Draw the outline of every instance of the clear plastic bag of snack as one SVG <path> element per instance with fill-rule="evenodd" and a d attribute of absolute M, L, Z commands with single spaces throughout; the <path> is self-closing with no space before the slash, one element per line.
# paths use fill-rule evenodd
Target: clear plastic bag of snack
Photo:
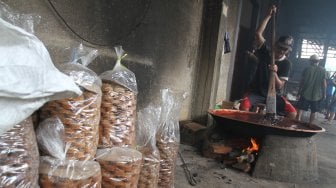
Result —
<path fill-rule="evenodd" d="M 69 62 L 59 64 L 59 65 L 56 66 L 64 73 L 69 76 L 74 80 L 76 84 L 85 89 L 91 91 L 95 93 L 101 93 L 101 84 L 102 86 L 101 80 L 97 74 L 95 72 L 88 68 L 88 66 L 98 55 L 98 50 L 96 49 L 85 46 L 81 43 L 77 46 L 77 47 L 73 48 L 71 54 L 71 58 Z"/>
<path fill-rule="evenodd" d="M 121 64 L 121 60 L 126 56 L 121 46 L 115 48 L 118 58 L 113 70 L 103 72 L 99 77 L 103 80 L 102 89 L 103 97 L 102 95 L 101 115 L 99 135 L 99 148 L 109 148 L 115 146 L 135 146 L 135 129 L 136 109 L 137 101 L 136 96 L 138 92 L 136 80 L 134 73 L 129 70 Z"/>
<path fill-rule="evenodd" d="M 0 1 L 0 17 L 6 21 L 14 25 L 24 29 L 26 31 L 32 34 L 34 34 L 34 26 L 40 22 L 41 18 L 41 16 L 40 15 L 32 14 L 25 14 L 14 11 L 6 4 L 4 2 Z"/>
<path fill-rule="evenodd" d="M 127 88 L 136 94 L 138 93 L 136 78 L 134 73 L 121 64 L 121 60 L 127 55 L 123 49 L 122 50 L 122 46 L 116 46 L 115 49 L 117 56 L 117 61 L 113 69 L 112 70 L 103 72 L 100 76 L 101 79 L 103 80 L 112 81 L 117 83 Z"/>
<path fill-rule="evenodd" d="M 84 187 L 97 188 L 101 188 L 101 171 L 99 163 L 95 161 L 84 161 L 66 160 L 62 160 L 46 156 L 42 156 L 40 161 L 39 172 L 39 184 L 41 188 L 49 188 L 53 187 L 56 188 L 60 187 L 69 188 L 79 188 Z"/>
<path fill-rule="evenodd" d="M 182 103 L 186 96 L 185 92 L 175 92 L 166 88 L 161 91 L 161 109 L 160 123 L 159 128 L 156 135 L 156 144 L 159 150 L 160 154 L 160 164 L 159 181 L 158 183 L 159 187 L 165 187 L 169 188 L 173 187 L 174 183 L 175 165 L 179 146 L 180 142 L 179 123 L 178 121 L 179 119 L 180 110 Z"/>
<path fill-rule="evenodd" d="M 66 153 L 69 147 L 69 143 L 64 142 L 65 133 L 63 123 L 57 118 L 49 118 L 40 123 L 36 131 L 37 135 L 38 144 L 41 151 L 40 165 L 39 168 L 39 183 L 41 187 L 87 187 L 100 188 L 101 184 L 101 173 L 99 163 L 92 161 L 86 161 L 66 160 Z"/>
<path fill-rule="evenodd" d="M 0 183 L 1 187 L 7 187 L 11 188 L 20 187 L 25 188 L 38 187 L 38 179 L 39 157 L 38 147 L 31 117 L 30 117 L 25 120 L 17 124 L 7 131 L 0 136 Z"/>
<path fill-rule="evenodd" d="M 142 160 L 142 154 L 138 151 L 134 149 L 130 148 L 122 147 L 115 147 L 111 148 L 99 149 L 97 151 L 96 161 L 98 161 L 101 167 L 102 179 L 102 187 L 118 187 L 137 188 L 138 181 L 141 168 Z"/>
<path fill-rule="evenodd" d="M 85 47 L 81 43 L 79 47 L 75 48 L 73 58 L 70 62 L 59 65 L 58 68 L 64 73 L 71 77 L 82 90 L 82 96 L 51 101 L 45 104 L 40 110 L 40 119 L 44 120 L 51 117 L 58 117 L 64 125 L 65 135 L 65 142 L 71 144 L 66 154 L 66 159 L 81 160 L 93 159 L 95 155 L 97 148 L 99 136 L 100 104 L 101 106 L 101 80 L 95 72 L 86 67 L 97 55 L 97 50 Z"/>
<path fill-rule="evenodd" d="M 139 179 L 138 184 L 138 188 L 156 188 L 158 185 L 160 165 L 160 154 L 158 149 L 156 146 L 156 138 L 155 138 L 160 118 L 161 108 L 155 106 L 152 104 L 147 107 L 138 111 L 137 116 L 137 124 L 136 129 L 137 137 L 136 135 L 137 140 L 138 150 L 142 153 L 143 157 L 143 162 Z"/>

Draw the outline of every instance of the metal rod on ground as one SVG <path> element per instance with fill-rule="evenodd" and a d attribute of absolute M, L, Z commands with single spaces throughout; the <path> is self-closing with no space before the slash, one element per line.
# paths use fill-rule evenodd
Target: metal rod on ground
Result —
<path fill-rule="evenodd" d="M 191 173 L 186 164 L 183 158 L 181 153 L 179 151 L 178 153 L 180 157 L 182 162 L 182 166 L 187 177 L 187 179 L 190 185 L 194 186 L 198 183 L 197 182 L 194 177 Z"/>

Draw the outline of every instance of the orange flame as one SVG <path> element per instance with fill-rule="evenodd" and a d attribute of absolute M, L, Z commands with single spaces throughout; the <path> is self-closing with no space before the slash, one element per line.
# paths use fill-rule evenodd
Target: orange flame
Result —
<path fill-rule="evenodd" d="M 255 139 L 253 138 L 251 138 L 251 142 L 252 146 L 248 147 L 246 150 L 250 153 L 252 153 L 254 151 L 258 151 L 259 147 L 258 144 L 257 144 Z"/>

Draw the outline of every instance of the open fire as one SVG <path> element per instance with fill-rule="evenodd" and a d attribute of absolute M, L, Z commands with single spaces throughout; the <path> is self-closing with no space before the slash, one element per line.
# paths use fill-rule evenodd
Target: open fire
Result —
<path fill-rule="evenodd" d="M 246 151 L 247 153 L 251 153 L 255 151 L 257 152 L 259 150 L 259 146 L 256 141 L 256 139 L 252 138 L 251 139 L 251 143 L 252 145 L 247 148 Z M 244 153 L 244 150 L 243 151 Z"/>
<path fill-rule="evenodd" d="M 245 172 L 250 172 L 256 160 L 260 146 L 259 147 L 258 141 L 261 139 L 259 138 L 244 137 L 236 135 L 229 134 L 231 135 L 218 135 L 217 132 L 213 132 L 207 139 L 207 143 L 203 149 L 203 155 L 206 157 L 214 158 L 218 160 L 226 166 Z"/>
<path fill-rule="evenodd" d="M 251 138 L 251 146 L 250 146 L 245 149 L 243 149 L 240 155 L 236 157 L 236 163 L 234 163 L 231 165 L 232 167 L 245 172 L 249 172 L 251 170 L 251 166 L 254 161 L 255 161 L 256 157 L 258 154 L 259 146 L 254 138 Z"/>
<path fill-rule="evenodd" d="M 251 163 L 253 162 L 255 157 L 254 155 L 257 155 L 257 152 L 259 148 L 258 144 L 256 143 L 256 139 L 251 138 L 251 146 L 250 146 L 247 148 L 242 150 L 241 155 L 237 157 L 236 158 L 238 162 L 242 162 L 246 161 Z"/>

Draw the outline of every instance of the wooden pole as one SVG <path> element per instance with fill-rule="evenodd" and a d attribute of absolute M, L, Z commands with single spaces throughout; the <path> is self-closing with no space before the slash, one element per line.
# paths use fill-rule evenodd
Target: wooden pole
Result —
<path fill-rule="evenodd" d="M 269 83 L 267 96 L 266 103 L 266 116 L 271 118 L 275 118 L 276 114 L 276 97 L 275 78 L 276 74 L 274 71 L 270 71 L 269 76 Z M 273 13 L 272 19 L 273 17 L 272 24 L 272 37 L 271 58 L 271 66 L 275 65 L 275 53 L 274 55 L 275 47 L 275 13 Z"/>

